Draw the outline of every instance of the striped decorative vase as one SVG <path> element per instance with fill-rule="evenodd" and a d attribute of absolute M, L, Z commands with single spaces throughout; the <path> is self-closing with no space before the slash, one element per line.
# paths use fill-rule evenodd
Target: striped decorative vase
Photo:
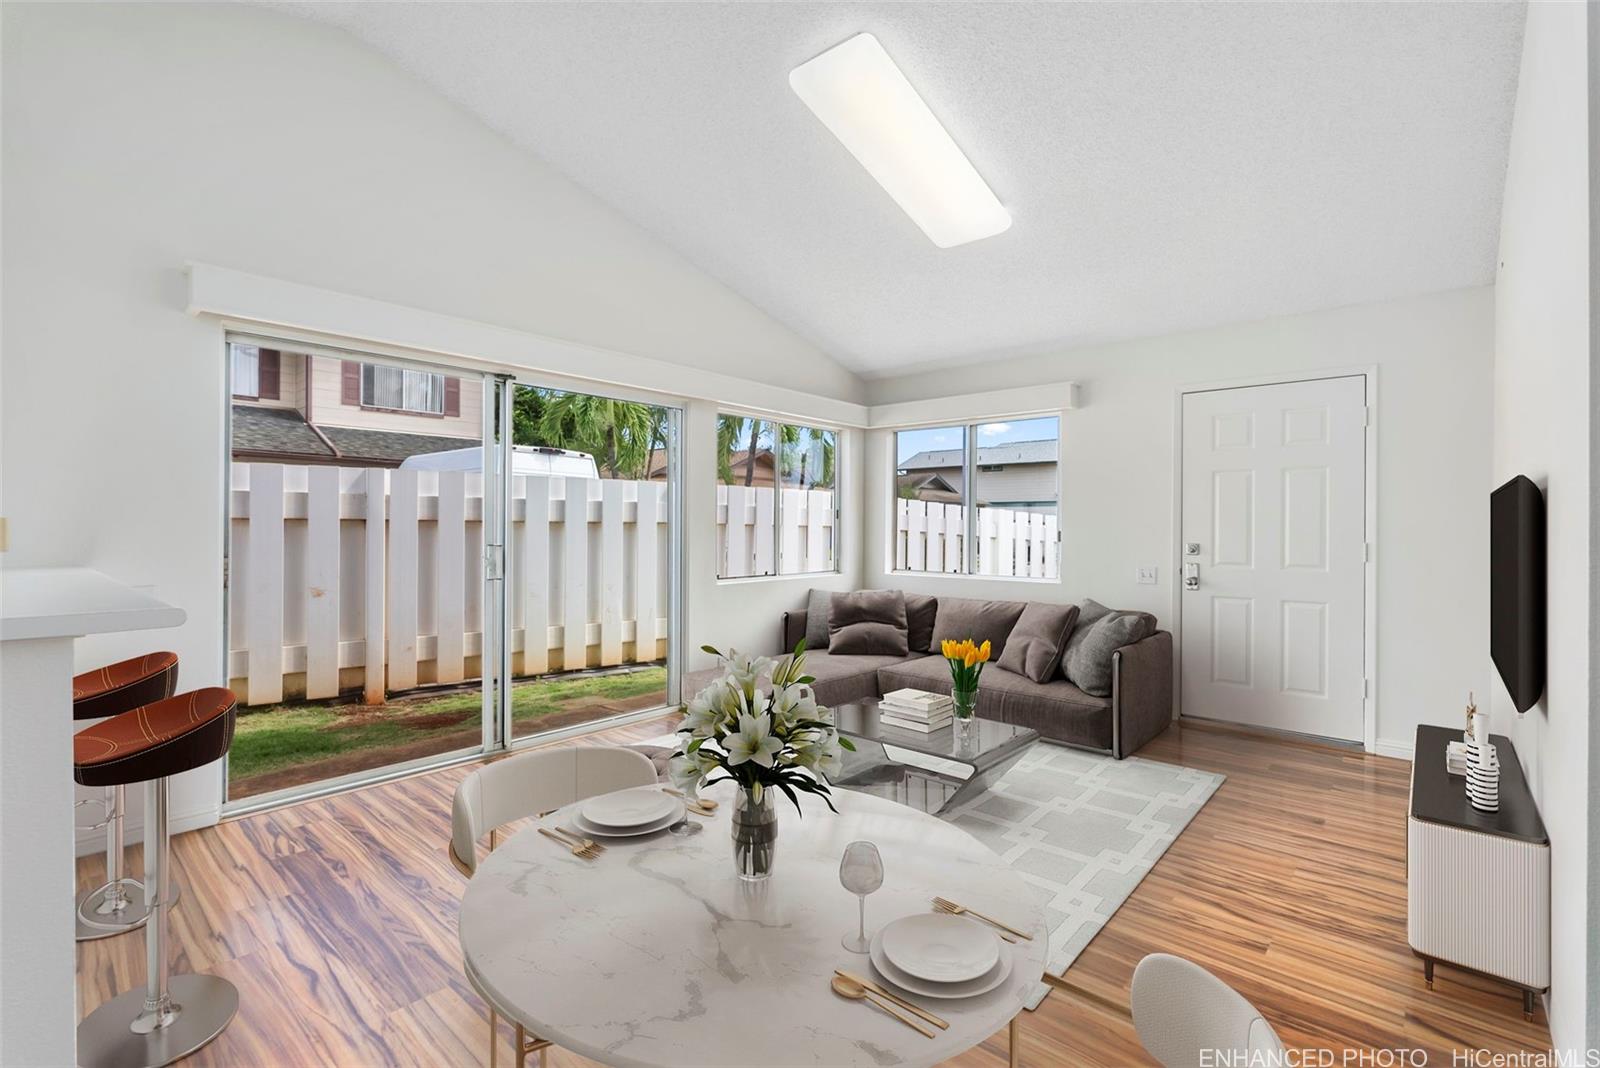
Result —
<path fill-rule="evenodd" d="M 1488 813 L 1497 812 L 1499 808 L 1498 793 L 1500 770 L 1497 749 L 1488 739 L 1487 715 L 1479 712 L 1474 724 L 1474 738 L 1467 744 L 1467 764 L 1466 789 L 1469 802 L 1475 810 Z"/>

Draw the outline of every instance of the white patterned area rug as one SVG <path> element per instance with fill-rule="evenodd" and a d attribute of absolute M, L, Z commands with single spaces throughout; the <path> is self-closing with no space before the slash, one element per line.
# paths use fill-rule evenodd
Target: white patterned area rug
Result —
<path fill-rule="evenodd" d="M 1001 779 L 978 797 L 943 816 L 987 844 L 1033 887 L 1045 909 L 1051 934 L 1047 971 L 1060 977 L 1123 903 L 1224 781 L 1225 776 L 1132 757 L 1123 760 L 1037 742 Z M 1042 1001 L 1049 988 L 1042 984 L 1030 1008 Z"/>

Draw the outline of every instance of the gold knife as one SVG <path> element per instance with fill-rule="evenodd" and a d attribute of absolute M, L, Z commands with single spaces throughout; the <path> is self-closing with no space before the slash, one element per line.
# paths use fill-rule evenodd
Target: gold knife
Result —
<path fill-rule="evenodd" d="M 948 1029 L 948 1022 L 903 998 L 866 977 L 836 969 L 836 973 L 859 984 L 865 988 L 893 1001 L 902 1007 L 914 1013 L 929 1023 L 941 1029 Z"/>

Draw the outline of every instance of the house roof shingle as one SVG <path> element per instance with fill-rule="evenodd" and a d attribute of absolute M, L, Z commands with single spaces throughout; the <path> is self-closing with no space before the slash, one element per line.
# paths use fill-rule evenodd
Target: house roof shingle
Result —
<path fill-rule="evenodd" d="M 306 423 L 299 410 L 233 404 L 232 448 L 235 453 L 280 455 L 287 460 L 347 461 L 356 466 L 364 464 L 397 465 L 409 456 L 480 446 L 479 439 L 462 438 L 379 430 L 324 426 L 317 428 L 333 443 L 334 449 Z"/>
<path fill-rule="evenodd" d="M 1058 442 L 1055 438 L 1014 442 L 978 448 L 976 461 L 979 465 L 1006 464 L 1052 463 L 1058 459 Z M 962 450 L 923 450 L 898 465 L 900 471 L 962 467 L 963 461 Z"/>

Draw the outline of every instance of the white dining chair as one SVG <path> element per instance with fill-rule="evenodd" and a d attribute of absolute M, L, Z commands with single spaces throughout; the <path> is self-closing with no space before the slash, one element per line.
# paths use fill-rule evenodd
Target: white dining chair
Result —
<path fill-rule="evenodd" d="M 487 833 L 491 852 L 497 844 L 498 829 L 507 823 L 543 813 L 586 798 L 627 788 L 654 784 L 659 779 L 648 757 L 631 749 L 612 747 L 582 747 L 538 751 L 488 764 L 467 775 L 457 787 L 453 802 L 451 840 L 446 849 L 453 865 L 469 880 L 477 869 L 477 843 Z M 522 1024 L 516 1024 L 517 1068 L 524 1067 L 528 1053 L 539 1052 L 539 1065 L 543 1067 L 548 1040 L 528 1036 Z M 490 1068 L 497 1064 L 497 1012 L 489 1006 Z"/>
<path fill-rule="evenodd" d="M 1135 968 L 1130 991 L 1131 1010 L 1136 1031 L 1144 1048 L 1166 1068 L 1198 1068 L 1202 1063 L 1279 1064 L 1286 1048 L 1265 1018 L 1244 998 L 1201 966 L 1177 956 L 1157 953 L 1144 957 Z M 1224 1051 L 1211 1053 L 1208 1061 L 1202 1061 L 1202 1051 Z"/>

